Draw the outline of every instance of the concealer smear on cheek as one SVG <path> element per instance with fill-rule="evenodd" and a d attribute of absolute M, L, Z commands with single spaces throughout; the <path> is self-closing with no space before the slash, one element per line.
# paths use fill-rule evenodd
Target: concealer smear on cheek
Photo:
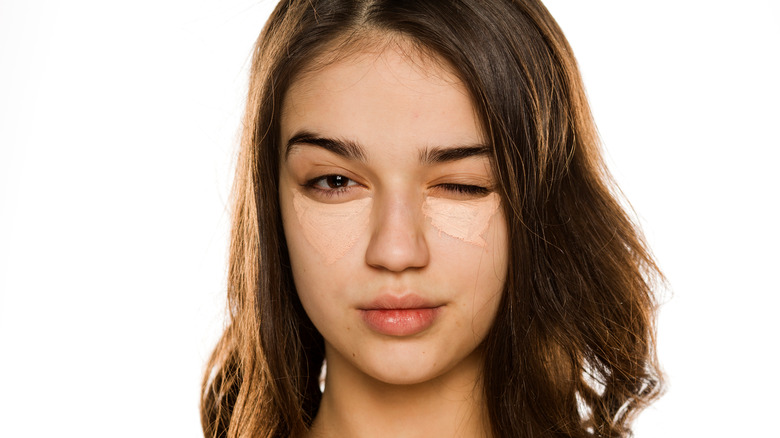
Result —
<path fill-rule="evenodd" d="M 433 197 L 427 197 L 423 205 L 423 214 L 431 220 L 431 225 L 439 231 L 439 235 L 443 233 L 460 240 L 484 248 L 487 244 L 483 236 L 489 226 L 491 217 L 495 214 L 501 201 L 497 193 L 492 193 L 483 198 L 474 200 L 457 200 Z"/>
<path fill-rule="evenodd" d="M 371 198 L 365 198 L 342 203 L 329 204 L 316 201 L 305 196 L 297 191 L 293 191 L 293 206 L 300 224 L 303 235 L 309 243 L 324 259 L 326 264 L 330 265 L 345 255 L 350 248 L 356 243 L 360 235 L 364 233 L 369 223 Z"/>

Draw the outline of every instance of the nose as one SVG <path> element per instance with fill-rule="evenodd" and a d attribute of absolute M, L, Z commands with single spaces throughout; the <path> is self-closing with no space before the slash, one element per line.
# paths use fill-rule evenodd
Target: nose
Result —
<path fill-rule="evenodd" d="M 422 213 L 422 201 L 418 201 L 414 197 L 394 196 L 383 201 L 374 198 L 374 209 L 371 222 L 371 237 L 366 251 L 365 258 L 367 264 L 374 267 L 395 272 L 401 272 L 411 268 L 422 268 L 428 264 L 430 255 L 428 246 L 424 234 L 424 219 Z"/>

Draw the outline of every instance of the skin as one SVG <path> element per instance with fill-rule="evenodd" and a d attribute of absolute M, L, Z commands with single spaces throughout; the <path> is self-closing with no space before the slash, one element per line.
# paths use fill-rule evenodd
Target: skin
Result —
<path fill-rule="evenodd" d="M 346 156 L 305 141 L 296 143 L 281 157 L 279 189 L 282 217 L 296 288 L 305 310 L 326 341 L 327 374 L 322 404 L 313 424 L 310 436 L 367 437 L 489 436 L 479 380 L 482 355 L 481 344 L 495 317 L 507 271 L 507 224 L 498 203 L 487 155 L 435 162 L 420 161 L 421 153 L 484 143 L 467 90 L 443 62 L 416 54 L 409 45 L 388 43 L 379 50 L 363 50 L 298 77 L 286 94 L 281 119 L 281 133 L 284 144 L 301 132 L 313 133 L 317 138 L 347 139 L 359 146 L 363 159 Z M 438 307 L 434 321 L 418 334 L 395 336 L 377 332 L 367 325 L 360 310 L 381 296 L 403 297 L 412 294 Z M 326 246 L 311 243 L 318 226 L 321 234 L 349 236 L 350 245 L 334 259 Z M 318 220 L 316 211 L 337 212 L 342 208 L 350 221 Z M 469 212 L 477 232 L 461 237 L 465 217 L 460 212 Z M 348 215 L 356 211 L 366 211 L 366 220 Z M 310 206 L 305 221 L 301 205 Z"/>
<path fill-rule="evenodd" d="M 366 198 L 340 203 L 324 203 L 304 195 L 299 190 L 292 190 L 293 205 L 303 235 L 309 243 L 322 257 L 326 264 L 331 264 L 343 257 L 365 231 L 369 220 L 370 214 L 371 198 Z"/>

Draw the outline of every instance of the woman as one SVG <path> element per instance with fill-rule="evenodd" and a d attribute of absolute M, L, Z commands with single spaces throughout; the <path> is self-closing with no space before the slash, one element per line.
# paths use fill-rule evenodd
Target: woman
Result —
<path fill-rule="evenodd" d="M 229 279 L 229 324 L 210 361 L 202 398 L 202 421 L 206 437 L 368 436 L 619 437 L 630 435 L 630 420 L 659 393 L 660 377 L 654 354 L 652 285 L 659 275 L 638 231 L 620 207 L 598 152 L 598 142 L 573 55 L 560 29 L 541 3 L 533 0 L 289 1 L 278 4 L 256 44 L 241 149 L 235 184 Z M 324 361 L 328 365 L 322 391 L 319 378 Z"/>

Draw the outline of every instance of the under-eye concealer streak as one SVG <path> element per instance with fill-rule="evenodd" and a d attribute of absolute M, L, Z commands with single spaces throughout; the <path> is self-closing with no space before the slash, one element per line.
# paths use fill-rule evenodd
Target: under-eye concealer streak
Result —
<path fill-rule="evenodd" d="M 485 197 L 473 200 L 456 200 L 433 197 L 428 197 L 423 205 L 423 214 L 431 220 L 432 226 L 438 230 L 440 235 L 444 233 L 452 237 L 480 247 L 486 247 L 486 242 L 482 236 L 488 228 L 491 218 L 497 211 L 500 203 L 499 196 L 494 192 Z"/>
<path fill-rule="evenodd" d="M 371 198 L 365 198 L 342 203 L 331 204 L 315 201 L 294 190 L 293 195 L 293 206 L 305 238 L 309 243 L 325 260 L 328 265 L 333 263 L 345 255 L 357 241 L 360 235 L 364 233 L 368 225 L 370 213 Z"/>

